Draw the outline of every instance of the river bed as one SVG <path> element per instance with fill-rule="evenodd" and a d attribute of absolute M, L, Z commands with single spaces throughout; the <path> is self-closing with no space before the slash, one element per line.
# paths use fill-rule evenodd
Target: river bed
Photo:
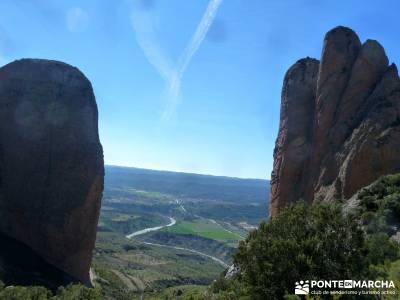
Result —
<path fill-rule="evenodd" d="M 169 217 L 170 221 L 171 222 L 165 225 L 153 227 L 143 229 L 132 233 L 128 235 L 126 235 L 126 238 L 130 239 L 133 237 L 141 235 L 152 231 L 156 231 L 161 229 L 165 227 L 169 227 L 174 225 L 176 224 L 176 220 L 172 217 Z"/>

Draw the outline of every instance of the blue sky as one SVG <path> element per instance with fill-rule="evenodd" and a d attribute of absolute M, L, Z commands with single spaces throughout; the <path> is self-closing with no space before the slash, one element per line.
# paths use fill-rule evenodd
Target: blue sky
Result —
<path fill-rule="evenodd" d="M 285 71 L 297 60 L 306 56 L 319 58 L 325 32 L 339 24 L 353 28 L 364 42 L 366 38 L 377 39 L 385 46 L 390 62 L 400 62 L 400 28 L 398 21 L 400 6 L 399 1 L 339 1 L 197 0 L 143 0 L 139 1 L 97 0 L 80 1 L 40 0 L 1 0 L 0 5 L 0 65 L 25 57 L 57 59 L 79 67 L 92 82 L 99 107 L 100 136 L 104 149 L 106 163 L 119 165 L 240 177 L 270 178 L 273 160 L 272 155 L 279 122 L 280 92 Z"/>

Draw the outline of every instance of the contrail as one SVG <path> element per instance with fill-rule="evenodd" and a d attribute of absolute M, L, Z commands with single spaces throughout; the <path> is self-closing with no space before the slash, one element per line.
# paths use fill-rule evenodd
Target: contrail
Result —
<path fill-rule="evenodd" d="M 192 58 L 199 48 L 214 20 L 219 7 L 223 0 L 210 0 L 206 10 L 192 37 L 179 58 L 177 63 L 174 68 L 168 59 L 167 59 L 157 41 L 153 24 L 148 13 L 143 12 L 139 14 L 132 14 L 132 21 L 138 43 L 144 52 L 149 61 L 158 71 L 162 77 L 166 80 L 167 86 L 166 92 L 167 98 L 167 104 L 162 114 L 162 120 L 170 120 L 176 110 L 179 103 L 181 82 L 184 73 Z"/>
<path fill-rule="evenodd" d="M 210 0 L 207 8 L 195 32 L 190 41 L 190 42 L 184 50 L 178 61 L 176 70 L 176 74 L 170 77 L 168 84 L 168 93 L 169 97 L 167 105 L 163 112 L 162 119 L 165 120 L 169 120 L 174 114 L 179 103 L 180 89 L 181 81 L 184 73 L 192 58 L 199 48 L 205 37 L 209 29 L 213 22 L 219 7 L 223 0 Z"/>
<path fill-rule="evenodd" d="M 200 46 L 206 36 L 207 33 L 212 24 L 217 13 L 219 7 L 223 0 L 211 0 L 208 5 L 207 9 L 203 16 L 201 21 L 198 26 L 195 33 L 193 35 L 189 44 L 185 49 L 182 55 L 179 60 L 178 64 L 179 68 L 178 74 L 183 74 L 190 61 Z"/>
<path fill-rule="evenodd" d="M 163 78 L 168 81 L 174 72 L 171 64 L 168 58 L 166 58 L 160 45 L 158 44 L 155 32 L 154 25 L 148 13 L 132 13 L 131 18 L 132 23 L 134 30 L 136 34 L 136 39 L 139 45 L 142 49 L 147 59 L 156 69 Z"/>

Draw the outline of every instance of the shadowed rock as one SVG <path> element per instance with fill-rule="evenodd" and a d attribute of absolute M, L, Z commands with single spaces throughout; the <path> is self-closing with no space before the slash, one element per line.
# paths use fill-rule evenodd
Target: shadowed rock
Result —
<path fill-rule="evenodd" d="M 0 250 L 0 277 L 2 282 L 7 286 L 12 285 L 30 286 L 33 285 L 44 286 L 54 291 L 61 285 L 67 285 L 71 283 L 76 283 L 77 279 L 58 269 L 46 261 L 26 245 L 11 238 L 5 235 L 0 232 L 0 241 L 1 245 Z"/>
<path fill-rule="evenodd" d="M 85 76 L 77 69 L 64 63 L 46 60 L 22 59 L 0 68 L 0 232 L 26 245 L 46 261 L 60 270 L 85 283 L 89 283 L 89 269 L 95 241 L 104 178 L 103 154 L 98 134 L 98 123 L 97 108 L 91 85 Z"/>
<path fill-rule="evenodd" d="M 271 199 L 283 199 L 279 202 L 275 201 L 270 202 L 270 211 L 275 212 L 281 207 L 292 201 L 291 197 L 296 190 L 300 189 L 303 179 L 306 175 L 304 172 L 306 165 L 310 158 L 310 150 L 312 139 L 313 121 L 313 114 L 315 110 L 315 101 L 316 83 L 319 63 L 316 59 L 307 58 L 298 61 L 288 70 L 285 76 L 282 92 L 281 114 L 280 119 L 281 119 L 278 136 L 274 153 L 274 166 L 273 173 L 271 177 Z M 291 183 L 297 182 L 296 186 Z"/>
<path fill-rule="evenodd" d="M 400 156 L 395 154 L 400 145 L 400 83 L 395 65 L 388 66 L 388 59 L 382 46 L 377 41 L 367 40 L 362 46 L 358 37 L 352 30 L 344 27 L 337 27 L 326 34 L 317 77 L 313 72 L 306 72 L 304 77 L 291 75 L 293 68 L 298 68 L 299 61 L 289 70 L 285 78 L 282 95 L 280 127 L 274 154 L 274 167 L 271 178 L 271 192 L 270 215 L 275 215 L 282 206 L 301 199 L 308 201 L 332 201 L 338 199 L 348 199 L 362 187 L 369 184 L 382 175 L 400 171 Z M 288 84 L 298 88 L 291 93 L 286 92 Z M 313 93 L 312 88 L 308 88 L 307 96 L 301 91 L 308 87 L 315 87 Z M 288 103 L 301 103 L 302 105 L 288 105 Z"/>

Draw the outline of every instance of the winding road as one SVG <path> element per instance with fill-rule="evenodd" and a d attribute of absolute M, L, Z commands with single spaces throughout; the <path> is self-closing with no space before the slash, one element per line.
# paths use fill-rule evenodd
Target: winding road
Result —
<path fill-rule="evenodd" d="M 161 247 L 170 248 L 178 250 L 187 251 L 201 256 L 206 257 L 216 262 L 226 268 L 229 267 L 225 262 L 218 258 L 199 251 L 192 249 L 175 246 L 159 244 L 155 243 L 139 241 L 142 243 L 148 245 L 156 246 Z M 134 232 L 128 235 L 126 235 L 126 238 L 130 239 L 136 236 L 138 236 L 152 231 L 156 231 L 166 227 L 168 227 L 172 226 L 176 224 L 176 219 L 172 218 L 174 217 L 169 217 L 170 221 L 171 222 L 165 225 L 147 228 Z"/>
<path fill-rule="evenodd" d="M 226 268 L 230 266 L 229 265 L 225 263 L 225 262 L 218 258 L 202 252 L 192 249 L 181 247 L 176 246 L 166 245 L 155 243 L 140 241 L 142 243 L 148 245 L 156 246 L 161 247 L 170 248 L 178 250 L 191 252 L 201 256 L 206 257 L 216 262 Z M 126 238 L 130 239 L 136 236 L 142 235 L 149 232 L 159 230 L 163 228 L 172 226 L 176 224 L 176 220 L 172 217 L 167 217 L 170 219 L 170 223 L 169 223 L 165 225 L 147 228 L 134 232 L 128 235 L 126 235 Z M 176 204 L 185 212 L 187 211 L 186 210 L 181 203 L 177 200 L 176 199 Z M 217 224 L 223 228 L 220 224 L 217 223 Z M 213 219 L 212 221 L 216 223 Z M 227 231 L 226 229 L 224 228 Z"/>
<path fill-rule="evenodd" d="M 178 250 L 186 251 L 194 253 L 201 256 L 206 257 L 213 260 L 221 265 L 226 268 L 230 266 L 221 260 L 215 257 L 204 253 L 193 249 L 186 248 L 174 246 L 160 244 L 148 242 L 142 242 L 143 244 L 161 247 L 172 248 Z"/>

